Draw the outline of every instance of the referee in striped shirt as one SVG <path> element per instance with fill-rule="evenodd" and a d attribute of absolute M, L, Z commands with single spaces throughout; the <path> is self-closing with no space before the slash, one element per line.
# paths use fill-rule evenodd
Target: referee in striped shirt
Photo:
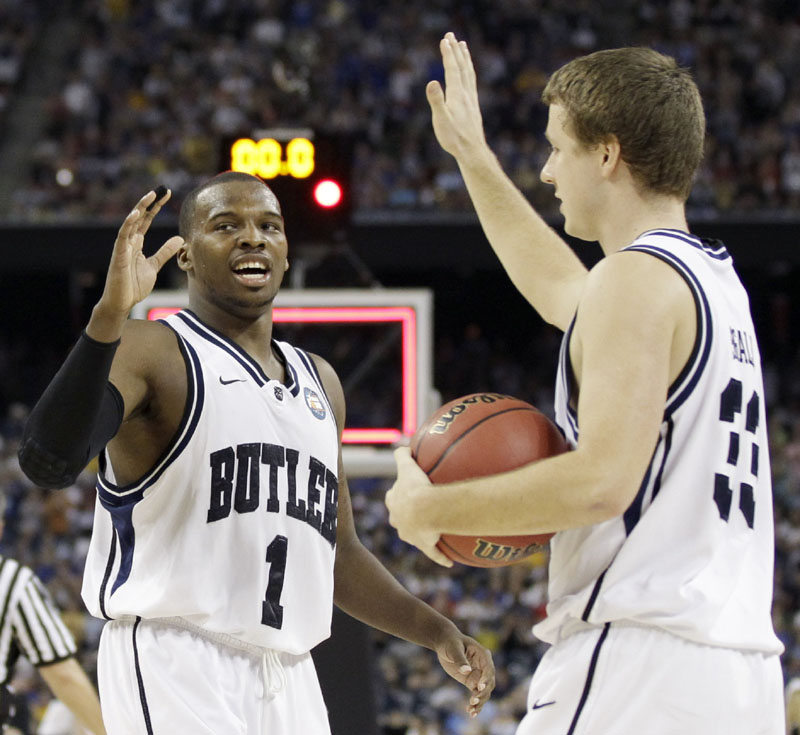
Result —
<path fill-rule="evenodd" d="M 32 570 L 13 559 L 0 555 L 0 731 L 13 701 L 7 685 L 13 674 L 14 665 L 20 656 L 27 658 L 37 669 L 55 697 L 68 707 L 82 726 L 95 735 L 105 735 L 98 696 L 93 685 L 75 657 L 77 647 L 73 637 L 61 619 L 60 614 L 45 587 Z M 2 535 L 6 501 L 4 494 L 0 490 L 0 536 Z"/>

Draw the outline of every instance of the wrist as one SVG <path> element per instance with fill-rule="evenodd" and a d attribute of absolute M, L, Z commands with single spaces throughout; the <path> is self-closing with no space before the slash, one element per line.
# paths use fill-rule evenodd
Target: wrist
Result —
<path fill-rule="evenodd" d="M 470 171 L 483 171 L 489 168 L 501 167 L 499 161 L 487 142 L 484 140 L 477 144 L 472 145 L 460 152 L 456 159 L 463 172 Z"/>
<path fill-rule="evenodd" d="M 454 622 L 431 607 L 434 618 L 428 629 L 429 633 L 429 639 L 422 644 L 433 651 L 437 651 L 454 637 L 460 635 L 460 631 Z"/>
<path fill-rule="evenodd" d="M 427 608 L 425 622 L 418 627 L 422 634 L 421 639 L 417 641 L 420 645 L 433 651 L 438 651 L 447 641 L 460 634 L 458 627 L 453 621 L 443 615 L 437 610 L 424 603 Z"/>
<path fill-rule="evenodd" d="M 128 312 L 120 312 L 106 307 L 100 302 L 94 307 L 89 321 L 84 331 L 87 337 L 96 342 L 103 343 L 111 343 L 116 342 L 120 339 L 124 325 L 128 318 Z"/>

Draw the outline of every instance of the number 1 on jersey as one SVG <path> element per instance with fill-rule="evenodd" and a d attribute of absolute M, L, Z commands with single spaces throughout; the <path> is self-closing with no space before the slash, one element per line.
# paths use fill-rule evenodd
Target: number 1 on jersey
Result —
<path fill-rule="evenodd" d="M 288 540 L 285 536 L 277 535 L 267 547 L 266 560 L 270 566 L 265 599 L 262 603 L 262 615 L 261 620 L 262 624 L 278 629 L 282 628 L 283 616 L 283 606 L 279 603 L 284 582 L 288 544 Z"/>

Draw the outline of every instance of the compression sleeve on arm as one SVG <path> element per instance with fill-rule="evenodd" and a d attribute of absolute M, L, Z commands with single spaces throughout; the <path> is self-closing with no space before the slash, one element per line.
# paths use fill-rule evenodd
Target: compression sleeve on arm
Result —
<path fill-rule="evenodd" d="M 65 487 L 73 483 L 85 466 L 117 432 L 124 416 L 124 404 L 121 394 L 108 380 L 114 355 L 120 340 L 113 343 L 98 342 L 83 332 L 62 366 L 50 383 L 33 409 L 26 424 L 18 454 L 21 468 L 30 479 L 39 486 L 50 489 Z"/>

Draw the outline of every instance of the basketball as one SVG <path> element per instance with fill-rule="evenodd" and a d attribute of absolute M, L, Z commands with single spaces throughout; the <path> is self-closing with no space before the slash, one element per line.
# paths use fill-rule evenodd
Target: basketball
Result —
<path fill-rule="evenodd" d="M 412 438 L 410 449 L 413 457 L 434 484 L 465 480 L 505 472 L 546 457 L 557 455 L 568 450 L 568 444 L 557 427 L 547 416 L 530 404 L 514 397 L 495 393 L 475 393 L 454 400 L 437 409 L 419 428 Z M 553 533 L 534 535 L 510 536 L 465 536 L 442 534 L 436 547 L 454 562 L 477 567 L 500 567 L 515 563 L 533 554 L 549 541 Z"/>

